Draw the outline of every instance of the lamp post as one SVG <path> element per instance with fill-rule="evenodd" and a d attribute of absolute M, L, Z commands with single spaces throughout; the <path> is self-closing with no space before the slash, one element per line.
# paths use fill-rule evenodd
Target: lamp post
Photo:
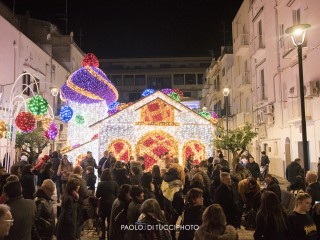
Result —
<path fill-rule="evenodd" d="M 228 100 L 230 99 L 228 99 L 230 91 L 230 89 L 226 87 L 226 88 L 223 89 L 223 93 L 225 102 L 226 116 L 226 132 L 228 137 L 229 128 L 228 125 L 229 106 L 229 102 Z M 227 151 L 227 158 L 229 162 L 229 151 Z"/>
<path fill-rule="evenodd" d="M 306 123 L 305 110 L 304 89 L 303 71 L 302 58 L 302 46 L 304 42 L 305 38 L 306 30 L 312 26 L 309 24 L 298 24 L 300 25 L 295 25 L 286 29 L 286 33 L 291 35 L 291 37 L 293 44 L 297 47 L 298 53 L 299 76 L 300 95 L 301 113 L 301 121 L 302 135 L 303 151 L 303 155 L 304 167 L 306 171 L 309 170 L 308 151 L 307 138 Z"/>

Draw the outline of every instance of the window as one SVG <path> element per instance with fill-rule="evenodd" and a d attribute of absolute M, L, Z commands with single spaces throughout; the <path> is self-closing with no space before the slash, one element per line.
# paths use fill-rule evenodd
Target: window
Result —
<path fill-rule="evenodd" d="M 185 81 L 186 85 L 192 85 L 196 84 L 196 75 L 194 74 L 186 74 L 185 77 Z"/>
<path fill-rule="evenodd" d="M 123 86 L 134 86 L 134 76 L 132 75 L 125 75 L 124 77 Z"/>
<path fill-rule="evenodd" d="M 146 76 L 144 75 L 136 75 L 135 78 L 135 86 L 145 86 L 146 84 Z"/>
<path fill-rule="evenodd" d="M 27 74 L 25 75 L 23 75 L 23 80 L 22 91 L 24 95 L 30 96 L 30 90 L 28 86 L 30 86 L 31 82 L 31 76 Z M 25 71 L 24 73 L 26 73 Z"/>
<path fill-rule="evenodd" d="M 171 76 L 148 76 L 147 82 L 147 86 L 148 88 L 159 89 L 168 88 L 172 88 L 172 85 Z"/>
<path fill-rule="evenodd" d="M 54 109 L 55 115 L 56 116 L 60 115 L 60 113 L 62 106 L 61 98 L 60 97 L 56 97 L 55 96 L 54 101 L 58 101 L 56 103 L 56 109 Z"/>
<path fill-rule="evenodd" d="M 226 76 L 225 75 L 225 66 L 222 70 L 222 77 Z"/>
<path fill-rule="evenodd" d="M 284 33 L 285 35 L 284 28 L 284 24 L 280 24 L 279 28 L 280 36 L 280 48 L 283 48 L 284 46 Z"/>
<path fill-rule="evenodd" d="M 191 97 L 191 92 L 183 92 L 184 97 Z"/>
<path fill-rule="evenodd" d="M 266 94 L 265 89 L 266 91 L 265 87 L 264 70 L 263 68 L 260 72 L 261 84 L 261 97 L 262 101 L 264 99 L 266 99 Z"/>
<path fill-rule="evenodd" d="M 160 68 L 171 68 L 171 64 L 160 64 Z"/>
<path fill-rule="evenodd" d="M 197 84 L 203 84 L 203 74 L 197 74 Z"/>
<path fill-rule="evenodd" d="M 35 84 L 33 85 L 33 89 L 34 93 L 35 93 L 39 94 L 40 90 L 40 80 L 36 78 L 35 79 Z"/>
<path fill-rule="evenodd" d="M 300 20 L 301 16 L 300 13 L 300 9 L 295 9 L 297 10 L 293 10 L 292 14 L 293 12 L 293 25 L 297 25 L 300 24 Z"/>
<path fill-rule="evenodd" d="M 122 76 L 120 75 L 113 75 L 112 77 L 111 75 L 111 80 L 114 85 L 117 86 L 122 86 Z"/>
<path fill-rule="evenodd" d="M 140 99 L 141 97 L 141 93 L 139 92 L 133 92 L 129 93 L 129 102 L 134 102 Z"/>
<path fill-rule="evenodd" d="M 184 74 L 174 74 L 174 85 L 184 85 Z"/>

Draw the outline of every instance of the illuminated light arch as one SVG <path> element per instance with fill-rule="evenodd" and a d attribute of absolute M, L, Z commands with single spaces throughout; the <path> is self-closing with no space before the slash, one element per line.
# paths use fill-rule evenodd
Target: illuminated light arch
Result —
<path fill-rule="evenodd" d="M 127 140 L 123 139 L 115 139 L 109 144 L 108 149 L 109 152 L 113 152 L 114 156 L 115 156 L 116 160 L 123 160 L 127 163 L 129 159 L 132 154 L 132 150 L 131 145 Z"/>
<path fill-rule="evenodd" d="M 206 159 L 205 146 L 204 144 L 197 140 L 189 140 L 191 141 L 187 141 L 183 146 L 182 152 L 183 160 L 184 161 L 191 155 L 195 156 L 194 157 L 194 161 L 199 162 Z"/>
<path fill-rule="evenodd" d="M 145 169 L 147 170 L 151 168 L 155 162 L 156 162 L 160 159 L 159 156 L 160 154 L 164 154 L 168 151 L 171 156 L 176 157 L 179 155 L 178 152 L 178 141 L 172 136 L 166 132 L 161 130 L 157 130 L 155 131 L 151 131 L 142 136 L 139 140 L 136 145 L 136 150 L 137 156 L 143 156 L 145 159 Z"/>

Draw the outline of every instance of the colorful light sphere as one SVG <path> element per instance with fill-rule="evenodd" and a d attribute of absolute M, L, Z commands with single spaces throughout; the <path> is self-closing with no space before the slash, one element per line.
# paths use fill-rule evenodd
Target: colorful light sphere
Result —
<path fill-rule="evenodd" d="M 76 124 L 80 125 L 84 124 L 85 120 L 83 116 L 79 114 L 75 116 L 75 120 Z"/>
<path fill-rule="evenodd" d="M 46 131 L 49 129 L 50 125 L 51 124 L 53 119 L 50 117 L 44 117 L 41 122 L 42 124 L 43 129 Z"/>
<path fill-rule="evenodd" d="M 80 103 L 87 103 L 85 104 L 95 103 L 103 101 L 106 101 L 106 104 L 109 105 L 117 100 L 119 95 L 117 90 L 113 84 L 102 70 L 98 68 L 95 59 L 98 61 L 94 55 L 86 56 L 84 60 L 84 66 L 75 72 L 67 79 L 66 83 L 62 86 L 61 90 L 62 94 L 66 100 L 74 101 Z"/>
<path fill-rule="evenodd" d="M 173 89 L 173 92 L 177 93 L 180 97 L 180 99 L 184 97 L 184 95 L 182 91 L 180 89 L 176 88 L 177 89 Z"/>
<path fill-rule="evenodd" d="M 218 119 L 219 118 L 217 114 L 218 113 L 212 112 L 211 113 L 211 117 L 215 119 Z"/>
<path fill-rule="evenodd" d="M 118 112 L 120 111 L 117 109 L 111 109 L 113 110 L 108 110 L 108 114 L 109 116 L 113 115 Z"/>
<path fill-rule="evenodd" d="M 87 53 L 89 54 L 86 54 L 82 62 L 82 66 L 90 66 L 99 67 L 99 61 L 97 57 L 92 53 Z"/>
<path fill-rule="evenodd" d="M 211 116 L 211 114 L 210 113 L 205 111 L 203 111 L 199 112 L 200 115 L 205 118 L 209 120 L 210 120 Z"/>
<path fill-rule="evenodd" d="M 63 107 L 60 112 L 60 117 L 61 121 L 65 122 L 69 122 L 71 119 L 73 115 L 73 111 L 72 108 L 66 105 L 66 106 Z"/>
<path fill-rule="evenodd" d="M 120 111 L 128 107 L 128 104 L 124 103 L 120 103 L 117 107 L 116 109 L 119 111 Z"/>
<path fill-rule="evenodd" d="M 119 104 L 120 106 L 120 102 L 115 102 L 113 103 L 108 106 L 108 110 L 112 110 L 116 109 Z"/>
<path fill-rule="evenodd" d="M 0 138 L 2 138 L 6 136 L 7 130 L 7 126 L 3 120 L 0 120 Z"/>
<path fill-rule="evenodd" d="M 48 104 L 47 100 L 42 97 L 43 96 L 37 95 L 33 97 L 28 101 L 28 108 L 31 113 L 35 115 L 43 115 L 47 112 L 48 108 Z"/>
<path fill-rule="evenodd" d="M 36 127 L 36 120 L 34 116 L 31 112 L 20 112 L 16 118 L 15 121 L 17 127 L 24 132 L 32 132 Z"/>
<path fill-rule="evenodd" d="M 173 90 L 169 88 L 164 88 L 166 89 L 162 89 L 161 92 L 167 95 L 169 95 L 172 91 L 173 93 Z"/>
<path fill-rule="evenodd" d="M 51 140 L 55 140 L 56 136 L 57 136 L 59 131 L 57 125 L 53 122 L 52 121 L 47 131 L 44 132 L 44 136 L 48 139 Z"/>
<path fill-rule="evenodd" d="M 147 89 L 143 91 L 141 95 L 143 96 L 141 97 L 146 97 L 154 93 L 156 91 L 153 89 Z"/>
<path fill-rule="evenodd" d="M 172 92 L 167 95 L 176 101 L 179 102 L 180 102 L 180 95 L 175 92 Z"/>

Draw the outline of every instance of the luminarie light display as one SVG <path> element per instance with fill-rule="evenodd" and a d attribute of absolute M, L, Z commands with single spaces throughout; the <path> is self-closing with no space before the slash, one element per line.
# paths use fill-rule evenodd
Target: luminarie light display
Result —
<path fill-rule="evenodd" d="M 28 104 L 28 108 L 31 113 L 35 115 L 43 115 L 47 112 L 48 108 L 48 104 L 47 100 L 42 97 L 43 96 L 37 95 L 29 99 Z"/>
<path fill-rule="evenodd" d="M 2 138 L 6 136 L 7 131 L 7 127 L 4 121 L 2 120 L 0 120 L 0 138 Z"/>
<path fill-rule="evenodd" d="M 73 111 L 72 108 L 67 105 L 66 105 L 61 109 L 60 113 L 60 117 L 61 121 L 65 122 L 69 122 L 71 119 L 73 115 Z"/>
<path fill-rule="evenodd" d="M 153 89 L 147 89 L 143 91 L 141 95 L 143 96 L 141 97 L 145 97 L 150 95 L 154 93 L 156 91 Z"/>
<path fill-rule="evenodd" d="M 45 137 L 50 140 L 55 140 L 56 136 L 57 136 L 59 131 L 58 132 L 58 128 L 57 125 L 53 122 L 52 121 L 47 131 L 44 132 Z"/>
<path fill-rule="evenodd" d="M 15 120 L 16 126 L 21 130 L 24 132 L 32 132 L 36 127 L 36 120 L 33 114 L 29 112 L 20 112 L 17 116 Z"/>

